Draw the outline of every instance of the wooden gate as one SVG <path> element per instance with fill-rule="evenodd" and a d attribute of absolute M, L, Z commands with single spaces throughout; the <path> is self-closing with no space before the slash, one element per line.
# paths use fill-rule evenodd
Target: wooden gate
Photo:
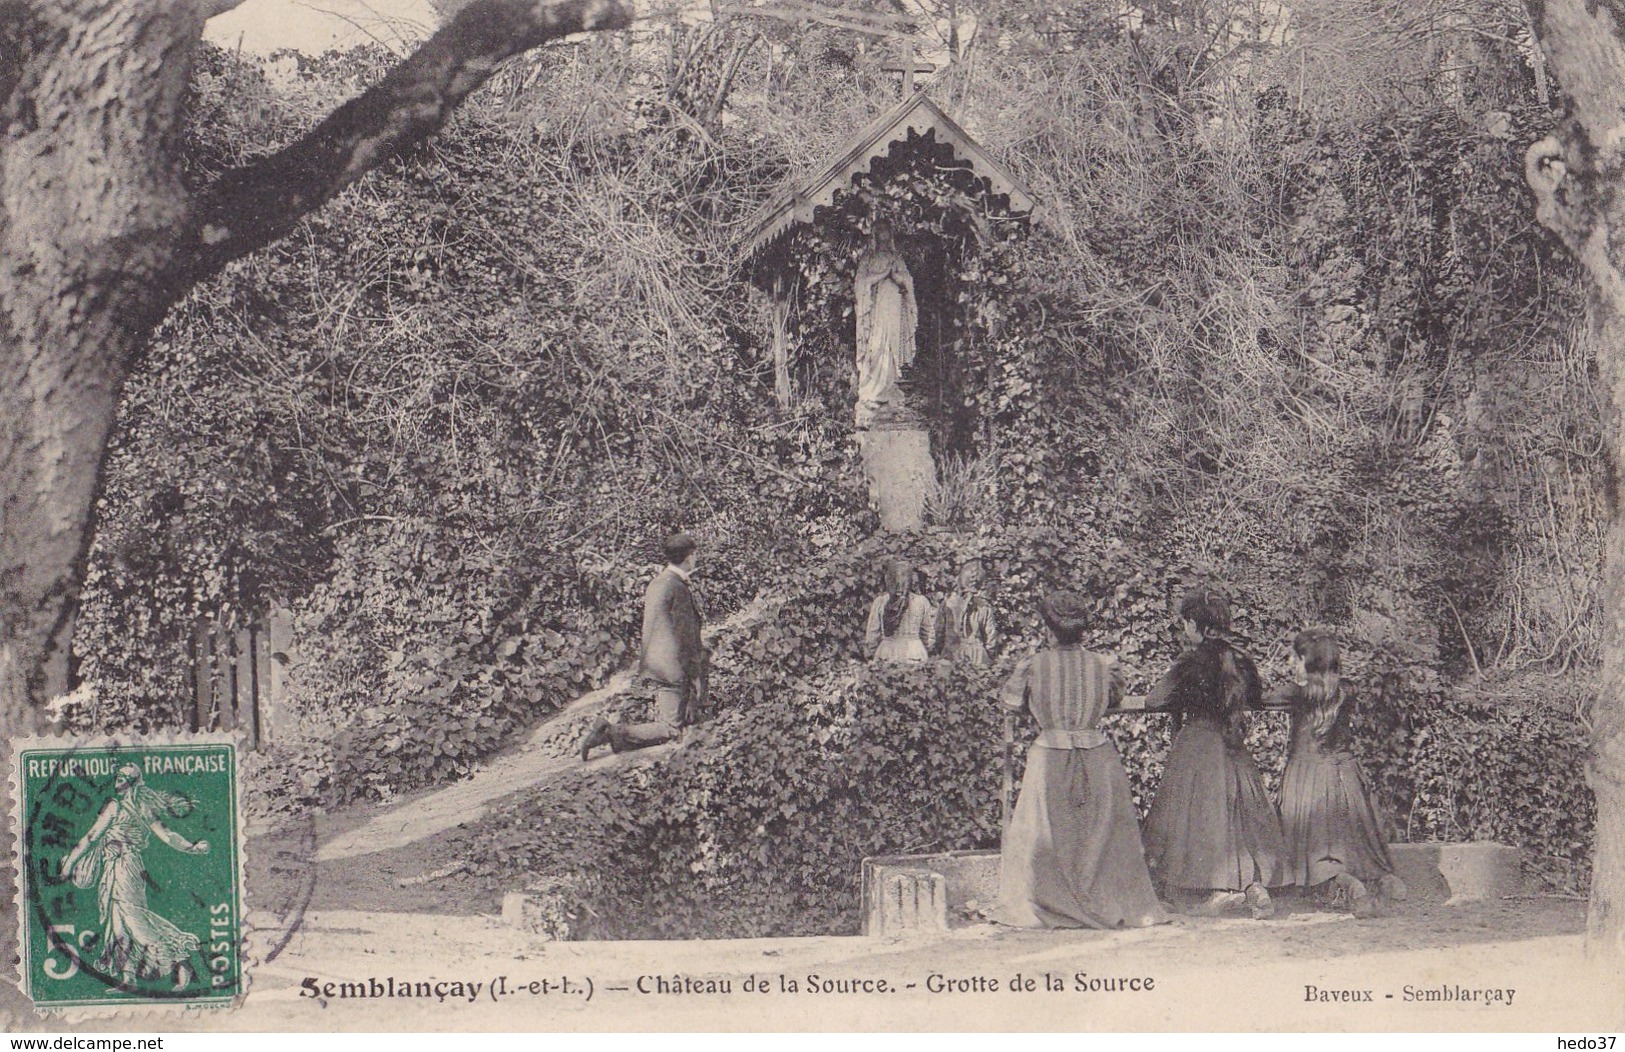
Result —
<path fill-rule="evenodd" d="M 192 728 L 199 731 L 218 730 L 239 731 L 250 748 L 259 749 L 273 737 L 273 718 L 286 692 L 290 627 L 285 610 L 256 611 L 243 627 L 234 630 L 217 622 L 200 621 L 195 625 L 191 646 L 193 690 Z"/>

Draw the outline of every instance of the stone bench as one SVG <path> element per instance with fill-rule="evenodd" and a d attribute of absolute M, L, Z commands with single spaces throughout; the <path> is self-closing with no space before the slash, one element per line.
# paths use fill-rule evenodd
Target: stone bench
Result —
<path fill-rule="evenodd" d="M 1397 874 L 1408 886 L 1413 901 L 1440 902 L 1447 906 L 1517 895 L 1523 893 L 1522 854 L 1519 848 L 1492 842 L 1391 843 L 1390 850 Z"/>
<path fill-rule="evenodd" d="M 946 930 L 973 905 L 990 911 L 998 899 L 999 851 L 980 850 L 906 856 L 879 856 L 862 860 L 863 935 L 874 936 Z M 1390 844 L 1397 875 L 1408 885 L 1411 902 L 1441 903 L 1448 906 L 1520 894 L 1522 890 L 1521 853 L 1517 848 L 1490 842 Z"/>

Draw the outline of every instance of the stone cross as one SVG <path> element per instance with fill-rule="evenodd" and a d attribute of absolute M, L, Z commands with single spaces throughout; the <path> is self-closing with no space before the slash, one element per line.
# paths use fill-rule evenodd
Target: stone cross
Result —
<path fill-rule="evenodd" d="M 905 56 L 893 64 L 883 67 L 883 71 L 890 73 L 901 73 L 902 77 L 901 98 L 906 100 L 912 96 L 916 90 L 914 80 L 915 74 L 928 74 L 934 72 L 935 66 L 924 62 L 913 56 L 913 47 L 910 45 Z"/>

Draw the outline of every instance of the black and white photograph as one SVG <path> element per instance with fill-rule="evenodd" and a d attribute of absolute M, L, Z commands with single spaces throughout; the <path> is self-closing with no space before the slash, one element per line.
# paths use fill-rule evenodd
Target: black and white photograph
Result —
<path fill-rule="evenodd" d="M 963 1032 L 1531 1034 L 1612 1044 L 1625 1016 L 1625 0 L 0 0 L 0 939 L 0 1029 L 15 1033 Z"/>

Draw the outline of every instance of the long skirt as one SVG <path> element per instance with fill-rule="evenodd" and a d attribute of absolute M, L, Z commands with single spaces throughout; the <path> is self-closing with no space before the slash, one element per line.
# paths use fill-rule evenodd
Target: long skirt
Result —
<path fill-rule="evenodd" d="M 1228 748 L 1216 723 L 1199 719 L 1187 724 L 1175 738 L 1147 823 L 1146 840 L 1149 867 L 1165 887 L 1192 890 L 1243 890 L 1254 882 L 1272 888 L 1287 882 L 1285 845 L 1280 820 L 1265 791 L 1258 768 L 1246 750 Z"/>
<path fill-rule="evenodd" d="M 1002 843 L 998 920 L 1012 926 L 1056 928 L 1113 928 L 1151 925 L 1167 920 L 1151 885 L 1127 778 L 1115 749 L 1109 744 L 1089 749 L 1056 749 L 1034 745 L 1030 750 L 1016 809 Z"/>
<path fill-rule="evenodd" d="M 1288 876 L 1290 881 L 1306 886 L 1319 885 L 1343 871 L 1368 884 L 1394 871 L 1367 777 L 1357 760 L 1346 752 L 1324 753 L 1314 746 L 1294 750 L 1283 776 L 1281 795 L 1282 820 L 1288 851 Z"/>

